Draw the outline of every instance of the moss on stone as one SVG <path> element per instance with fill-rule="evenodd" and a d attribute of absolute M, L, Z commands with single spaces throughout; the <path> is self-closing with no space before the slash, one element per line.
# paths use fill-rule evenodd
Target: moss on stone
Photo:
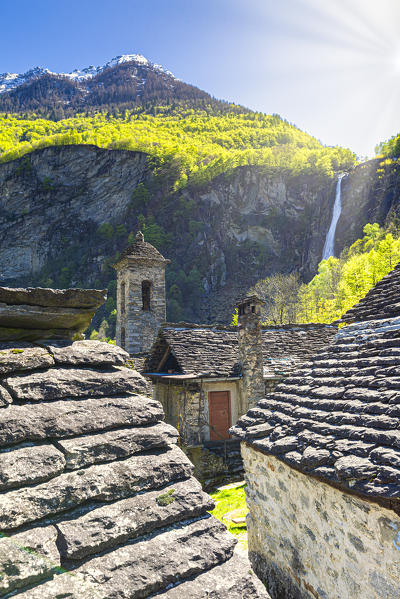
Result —
<path fill-rule="evenodd" d="M 174 502 L 176 500 L 173 496 L 175 489 L 170 489 L 170 490 L 163 494 L 162 494 L 156 498 L 156 502 L 157 502 L 159 506 L 166 506 Z"/>

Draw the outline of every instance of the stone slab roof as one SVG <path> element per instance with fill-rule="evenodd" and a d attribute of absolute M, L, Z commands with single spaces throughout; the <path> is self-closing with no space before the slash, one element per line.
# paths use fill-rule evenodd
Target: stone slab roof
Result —
<path fill-rule="evenodd" d="M 237 327 L 193 325 L 183 323 L 175 325 L 165 325 L 160 329 L 158 337 L 144 366 L 144 372 L 156 372 L 168 346 L 176 361 L 175 366 L 179 373 L 226 378 L 240 375 Z M 291 370 L 293 366 L 304 360 L 330 343 L 337 331 L 334 326 L 322 325 L 287 325 L 279 327 L 267 327 L 262 330 L 264 366 L 264 376 L 279 376 Z"/>
<path fill-rule="evenodd" d="M 70 339 L 75 338 L 84 332 L 89 325 L 95 312 L 106 301 L 106 290 L 68 289 L 30 288 L 14 288 L 0 287 L 0 341 L 5 341 L 17 339 L 21 341 L 36 341 L 42 339 Z"/>
<path fill-rule="evenodd" d="M 400 315 L 400 262 L 396 267 L 370 290 L 363 299 L 350 309 L 342 316 L 341 321 L 347 323 L 393 317 Z"/>
<path fill-rule="evenodd" d="M 177 431 L 164 422 L 161 405 L 149 397 L 149 384 L 135 371 L 123 366 L 129 356 L 120 348 L 96 341 L 61 342 L 52 341 L 40 345 L 28 343 L 1 343 L 0 351 L 0 596 L 22 599 L 135 599 L 153 596 L 207 598 L 269 598 L 263 587 L 249 569 L 249 563 L 234 555 L 235 540 L 220 522 L 207 514 L 214 504 L 192 475 L 193 465 L 176 445 Z"/>
<path fill-rule="evenodd" d="M 142 233 L 138 232 L 135 239 L 135 242 L 129 246 L 124 250 L 114 266 L 115 268 L 122 261 L 127 258 L 139 260 L 150 260 L 165 263 L 169 263 L 169 260 L 165 259 L 162 255 L 154 246 L 149 243 L 144 241 L 144 237 Z"/>
<path fill-rule="evenodd" d="M 231 430 L 232 434 L 262 452 L 273 455 L 299 470 L 356 494 L 385 503 L 400 514 L 400 317 L 353 324 L 341 329 L 334 342 L 289 376 L 270 394 L 242 417 Z"/>

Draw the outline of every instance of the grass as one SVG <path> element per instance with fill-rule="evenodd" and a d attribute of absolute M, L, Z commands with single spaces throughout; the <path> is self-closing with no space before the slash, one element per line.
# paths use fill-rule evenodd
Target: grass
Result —
<path fill-rule="evenodd" d="M 223 523 L 231 533 L 235 535 L 238 539 L 239 544 L 243 549 L 247 551 L 248 544 L 247 539 L 247 528 L 245 523 L 241 524 L 235 524 L 226 514 L 234 513 L 230 515 L 235 518 L 244 517 L 247 515 L 248 511 L 245 494 L 245 486 L 244 482 L 242 486 L 229 489 L 218 490 L 210 494 L 217 506 L 210 513 Z"/>

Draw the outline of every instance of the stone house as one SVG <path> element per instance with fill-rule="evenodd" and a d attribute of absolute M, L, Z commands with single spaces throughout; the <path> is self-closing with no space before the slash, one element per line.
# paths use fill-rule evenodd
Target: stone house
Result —
<path fill-rule="evenodd" d="M 138 232 L 134 243 L 126 249 L 114 266 L 117 272 L 117 343 L 129 353 L 135 364 L 152 382 L 154 397 L 162 403 L 169 423 L 178 428 L 181 442 L 196 467 L 196 474 L 201 481 L 223 474 L 242 471 L 239 443 L 231 440 L 228 430 L 244 413 L 278 383 L 292 368 L 329 343 L 336 332 L 336 327 L 327 325 L 305 325 L 270 327 L 262 328 L 260 322 L 260 301 L 255 295 L 239 302 L 239 327 L 233 327 L 194 325 L 185 323 L 164 324 L 166 311 L 165 270 L 168 261 Z"/>
<path fill-rule="evenodd" d="M 239 326 L 212 326 L 184 324 L 166 324 L 161 326 L 156 340 L 144 363 L 143 372 L 153 383 L 153 397 L 162 403 L 167 421 L 179 430 L 180 441 L 196 467 L 196 476 L 203 481 L 227 473 L 241 472 L 243 468 L 238 442 L 231 439 L 229 429 L 243 414 L 289 373 L 292 368 L 329 344 L 336 332 L 336 327 L 324 325 L 305 325 L 270 327 L 262 327 L 260 323 L 260 300 L 254 296 L 246 298 L 239 303 Z"/>
<path fill-rule="evenodd" d="M 80 308 L 73 301 L 98 305 L 98 294 L 77 290 L 67 293 L 51 290 L 13 290 L 0 288 L 0 303 L 6 314 L 7 326 L 0 316 L 0 596 L 28 599 L 136 599 L 156 596 L 167 599 L 243 598 L 269 599 L 264 587 L 251 571 L 248 560 L 234 552 L 235 539 L 220 522 L 208 514 L 214 503 L 193 476 L 193 465 L 176 445 L 177 431 L 164 422 L 161 404 L 150 397 L 149 384 L 140 374 L 124 365 L 129 356 L 123 349 L 102 342 L 68 340 L 79 328 L 76 317 Z M 53 328 L 53 320 L 61 311 L 64 315 L 73 313 L 73 328 Z M 31 319 L 23 324 L 20 308 L 29 302 Z M 31 341 L 11 340 L 12 330 Z"/>
<path fill-rule="evenodd" d="M 249 553 L 255 571 L 265 583 L 273 599 L 387 599 L 400 596 L 400 269 L 399 265 L 370 291 L 363 300 L 342 317 L 343 325 L 333 343 L 295 371 L 237 422 L 231 431 L 241 442 L 247 482 Z"/>

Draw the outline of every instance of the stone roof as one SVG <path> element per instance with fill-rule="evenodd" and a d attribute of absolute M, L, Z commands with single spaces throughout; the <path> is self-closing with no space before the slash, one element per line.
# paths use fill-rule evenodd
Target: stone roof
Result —
<path fill-rule="evenodd" d="M 169 263 L 169 260 L 165 259 L 162 255 L 154 246 L 149 243 L 144 241 L 144 235 L 139 231 L 136 236 L 134 243 L 129 246 L 124 250 L 114 266 L 115 268 L 124 258 L 139 260 L 148 260 L 166 263 Z"/>
<path fill-rule="evenodd" d="M 0 287 L 0 341 L 15 340 L 34 341 L 42 339 L 56 339 L 75 338 L 83 333 L 89 325 L 95 312 L 106 301 L 106 290 L 69 289 L 29 288 L 14 288 Z"/>
<path fill-rule="evenodd" d="M 348 325 L 340 330 L 334 343 L 314 356 L 311 360 L 295 371 L 236 423 L 231 430 L 232 434 L 264 453 L 273 455 L 299 470 L 351 492 L 386 504 L 400 514 L 400 317 Z"/>
<path fill-rule="evenodd" d="M 238 337 L 238 329 L 234 326 L 227 327 L 219 326 L 193 325 L 183 323 L 175 325 L 165 325 L 160 329 L 158 337 L 144 366 L 144 372 L 156 372 L 168 346 L 176 361 L 175 366 L 178 372 L 185 374 L 201 375 L 225 378 L 239 376 L 241 371 L 239 362 Z M 325 325 L 284 325 L 286 326 L 267 327 L 262 329 L 264 365 L 265 376 L 280 376 L 331 342 L 337 331 L 336 327 Z"/>
<path fill-rule="evenodd" d="M 122 366 L 129 356 L 120 348 L 96 341 L 51 341 L 40 344 L 0 343 L 0 596 L 15 596 L 19 599 L 135 599 L 156 595 L 170 599 L 185 596 L 195 599 L 216 598 L 269 598 L 263 587 L 249 571 L 249 562 L 233 553 L 235 540 L 220 522 L 207 514 L 213 503 L 192 475 L 193 465 L 176 445 L 177 431 L 164 422 L 161 405 L 149 397 L 149 385 L 136 371 Z"/>
<path fill-rule="evenodd" d="M 351 308 L 342 316 L 341 321 L 347 323 L 400 316 L 400 262 L 395 268 L 372 288 L 356 305 Z"/>

